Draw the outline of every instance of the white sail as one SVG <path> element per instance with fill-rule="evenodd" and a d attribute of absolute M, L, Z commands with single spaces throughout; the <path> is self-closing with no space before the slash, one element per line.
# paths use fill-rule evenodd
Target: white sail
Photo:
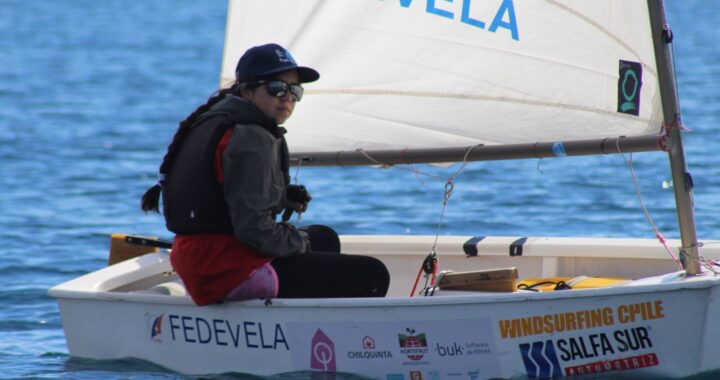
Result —
<path fill-rule="evenodd" d="M 299 0 L 230 0 L 227 35 L 222 72 L 223 85 L 232 82 L 238 57 L 249 47 L 275 41 L 288 48 L 300 64 L 316 68 L 322 74 L 319 82 L 306 84 L 306 95 L 287 124 L 290 149 L 293 154 L 381 149 L 434 148 L 597 139 L 658 134 L 662 125 L 662 113 L 647 5 L 644 1 L 608 0 L 559 1 L 551 0 L 465 0 L 456 2 L 425 0 L 345 0 L 341 1 Z M 634 72 L 620 74 L 621 61 L 637 65 Z"/>

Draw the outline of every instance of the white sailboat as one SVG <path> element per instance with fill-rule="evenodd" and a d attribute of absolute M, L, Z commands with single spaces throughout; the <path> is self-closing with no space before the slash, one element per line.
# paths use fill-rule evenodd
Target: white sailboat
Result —
<path fill-rule="evenodd" d="M 302 166 L 397 165 L 652 152 L 669 155 L 682 239 L 662 243 L 652 239 L 455 236 L 341 236 L 344 253 L 372 255 L 381 259 L 391 272 L 391 292 L 383 299 L 269 299 L 196 307 L 170 266 L 167 252 L 150 253 L 103 268 L 50 289 L 49 294 L 57 298 L 71 356 L 99 359 L 140 358 L 182 373 L 199 374 L 237 372 L 263 375 L 299 371 L 349 372 L 382 379 L 544 378 L 598 374 L 683 377 L 720 368 L 720 326 L 712 322 L 720 316 L 720 279 L 713 270 L 713 260 L 720 258 L 720 247 L 702 247 L 696 238 L 692 202 L 692 182 L 685 166 L 680 117 L 668 29 L 661 1 L 591 0 L 510 0 L 442 2 L 413 0 L 362 1 L 230 0 L 222 83 L 232 82 L 235 63 L 245 48 L 273 41 L 288 47 L 304 63 L 320 70 L 323 79 L 309 87 L 293 118 L 288 138 L 293 160 Z M 466 272 L 460 275 L 446 274 L 431 288 L 408 295 L 419 266 L 432 250 L 444 269 Z M 546 280 L 561 284 L 553 292 L 517 289 L 521 278 L 530 285 Z"/>

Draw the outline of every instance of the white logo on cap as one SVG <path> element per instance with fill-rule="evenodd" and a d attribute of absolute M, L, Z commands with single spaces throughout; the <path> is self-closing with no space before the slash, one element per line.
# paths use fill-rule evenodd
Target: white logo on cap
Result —
<path fill-rule="evenodd" d="M 275 51 L 278 57 L 278 61 L 283 63 L 287 63 L 289 62 L 295 64 L 295 62 L 293 58 L 290 54 L 289 52 L 278 49 L 275 50 Z"/>

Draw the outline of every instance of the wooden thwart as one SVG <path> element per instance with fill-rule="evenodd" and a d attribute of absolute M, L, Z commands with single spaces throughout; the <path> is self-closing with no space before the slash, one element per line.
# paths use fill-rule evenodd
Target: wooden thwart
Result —
<path fill-rule="evenodd" d="M 437 286 L 442 290 L 465 290 L 478 291 L 501 292 L 512 292 L 516 291 L 516 282 L 518 278 L 518 272 L 516 267 L 508 268 L 467 272 L 443 272 L 438 280 Z"/>

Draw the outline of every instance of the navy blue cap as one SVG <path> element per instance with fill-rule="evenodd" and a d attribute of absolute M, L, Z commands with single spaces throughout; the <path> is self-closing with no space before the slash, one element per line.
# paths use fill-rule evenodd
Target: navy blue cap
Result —
<path fill-rule="evenodd" d="M 240 59 L 236 68 L 236 79 L 239 83 L 246 82 L 250 82 L 271 76 L 280 73 L 292 70 L 296 70 L 299 75 L 299 82 L 304 83 L 316 81 L 320 75 L 316 70 L 308 67 L 298 66 L 296 62 L 288 50 L 277 44 L 273 43 L 254 47 L 247 50 Z"/>

